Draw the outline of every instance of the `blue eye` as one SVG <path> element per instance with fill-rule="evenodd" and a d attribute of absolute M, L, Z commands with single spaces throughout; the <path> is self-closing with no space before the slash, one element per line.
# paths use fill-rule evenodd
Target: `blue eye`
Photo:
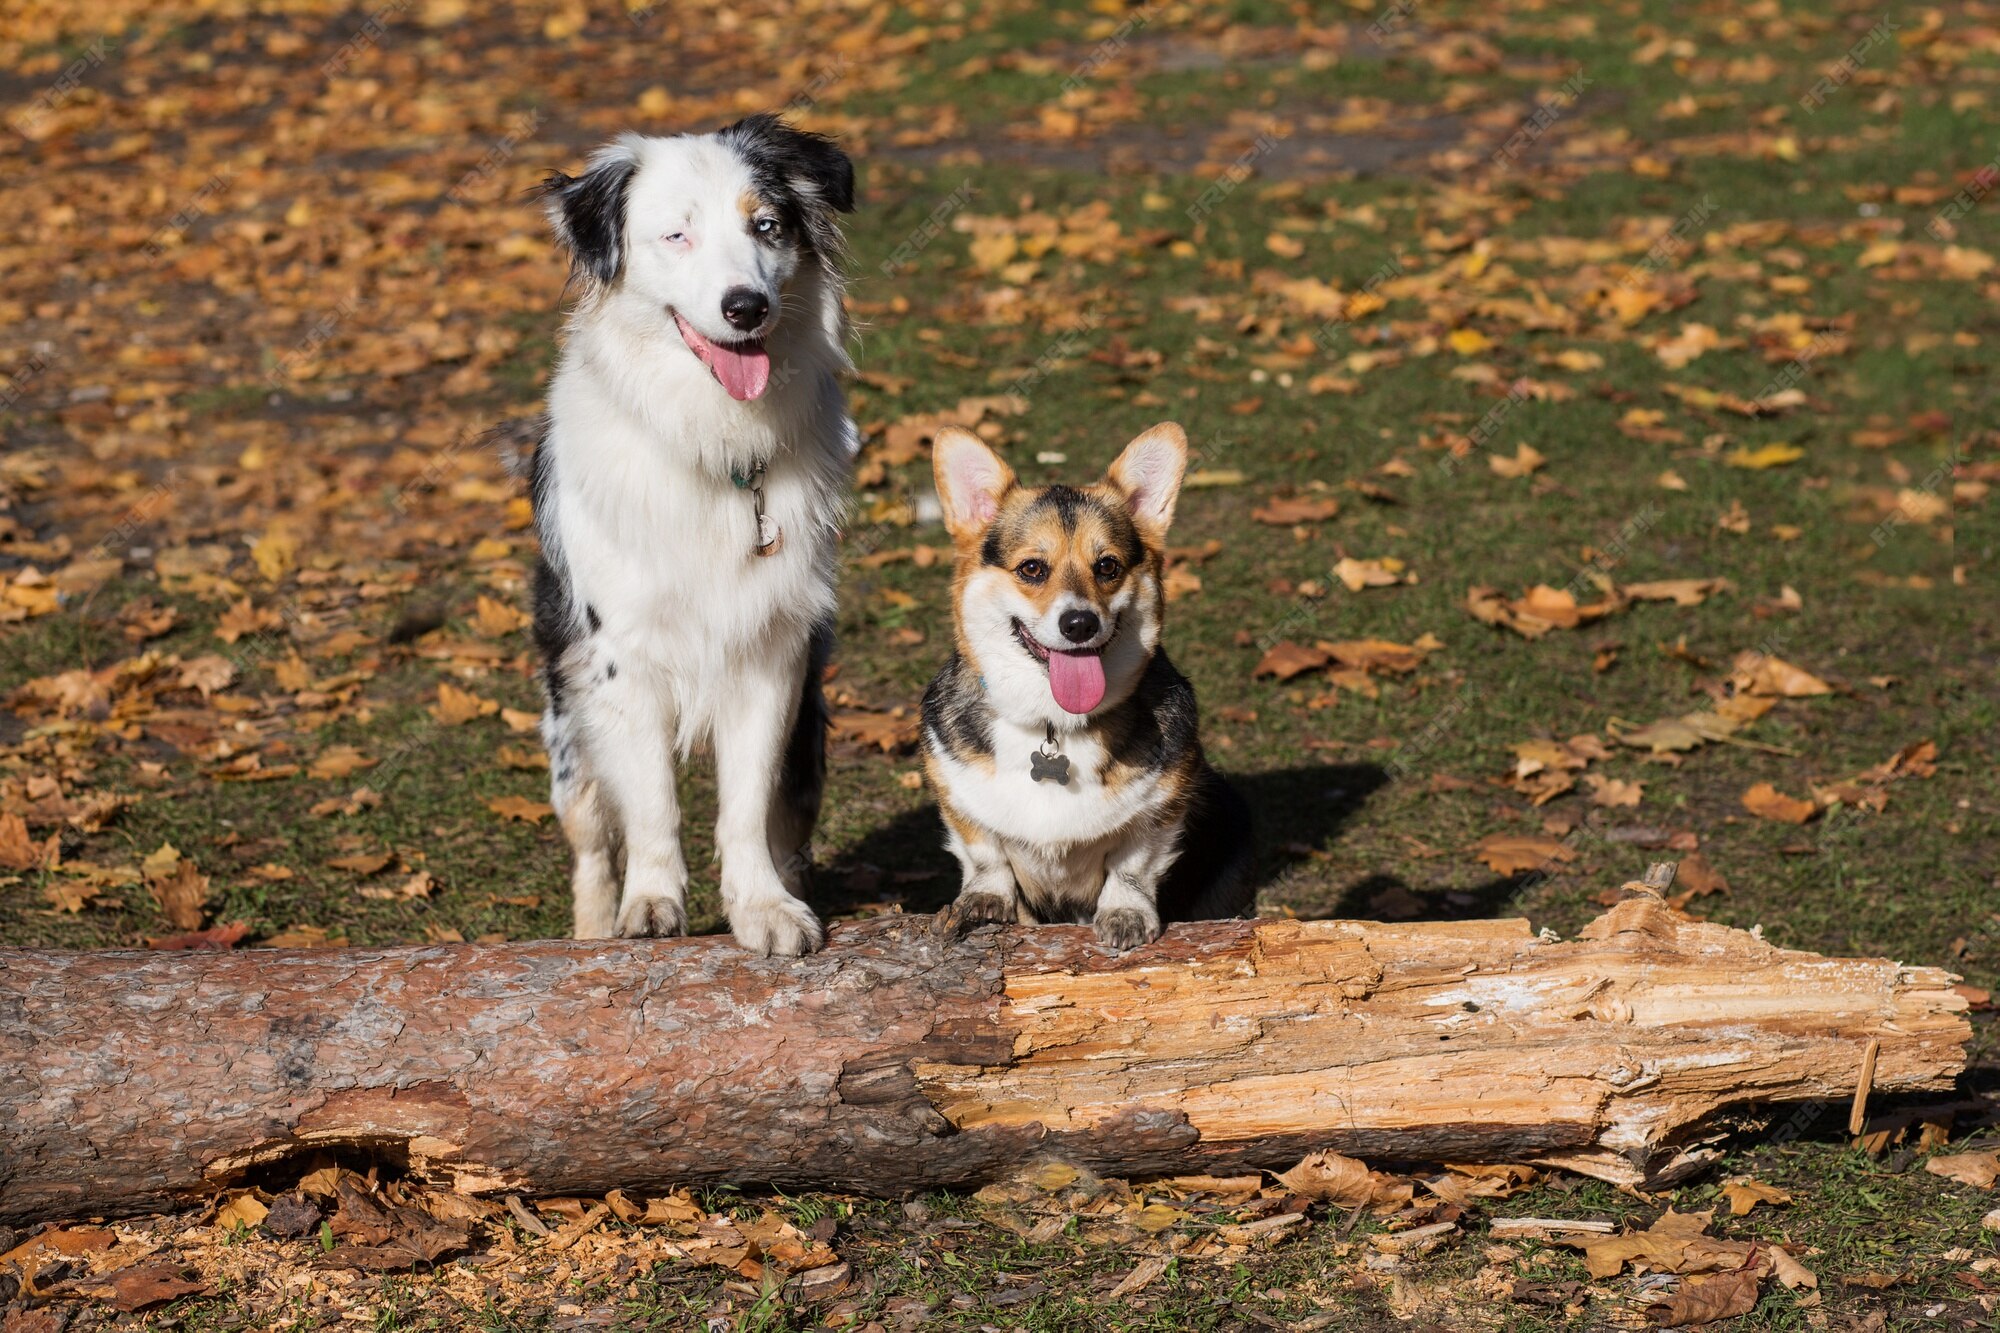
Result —
<path fill-rule="evenodd" d="M 754 224 L 754 230 L 759 235 L 767 236 L 775 234 L 779 229 L 779 224 L 777 220 L 772 218 L 758 218 Z"/>

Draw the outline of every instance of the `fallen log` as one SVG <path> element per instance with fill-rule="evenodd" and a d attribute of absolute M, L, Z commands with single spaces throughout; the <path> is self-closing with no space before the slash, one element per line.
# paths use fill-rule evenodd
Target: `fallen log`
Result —
<path fill-rule="evenodd" d="M 896 1194 L 983 1182 L 1042 1155 L 1125 1176 L 1286 1166 L 1315 1148 L 1375 1159 L 1558 1163 L 1615 1180 L 1654 1177 L 1731 1109 L 1776 1102 L 1847 1103 L 1869 1067 L 1873 1096 L 1950 1088 L 1970 1038 L 1963 999 L 1944 970 L 1781 950 L 1744 931 L 1690 920 L 1641 891 L 1563 943 L 1514 920 L 1402 924 L 1270 920 L 1177 926 L 1150 947 L 1111 957 L 1085 928 L 986 928 L 951 942 L 918 916 L 836 927 L 826 951 L 802 960 L 761 960 L 724 938 L 209 953 L 0 951 L 0 1221 L 145 1211 L 243 1181 L 281 1182 L 314 1155 L 365 1157 L 466 1192 L 575 1193 L 716 1181 Z"/>

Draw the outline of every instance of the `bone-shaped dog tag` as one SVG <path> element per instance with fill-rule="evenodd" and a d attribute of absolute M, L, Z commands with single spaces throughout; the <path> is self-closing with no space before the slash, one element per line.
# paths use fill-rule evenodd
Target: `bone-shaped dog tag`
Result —
<path fill-rule="evenodd" d="M 1037 782 L 1048 780 L 1066 786 L 1069 780 L 1070 761 L 1067 756 L 1060 754 L 1046 754 L 1039 750 L 1031 754 L 1031 779 Z"/>

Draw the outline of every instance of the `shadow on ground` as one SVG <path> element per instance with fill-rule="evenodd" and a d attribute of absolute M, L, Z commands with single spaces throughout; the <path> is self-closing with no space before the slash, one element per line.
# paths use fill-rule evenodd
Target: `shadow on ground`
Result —
<path fill-rule="evenodd" d="M 821 873 L 815 903 L 828 918 L 872 915 L 894 910 L 917 914 L 939 910 L 956 895 L 958 867 L 946 849 L 937 806 L 927 803 L 880 826 L 834 856 Z M 1324 852 L 1389 777 L 1375 764 L 1321 764 L 1230 776 L 1253 810 L 1257 850 L 1254 880 L 1261 889 Z M 1432 894 L 1416 890 L 1391 873 L 1372 874 L 1341 891 L 1330 916 L 1402 920 L 1464 919 L 1495 914 L 1522 885 L 1519 879 L 1498 879 L 1471 889 Z"/>

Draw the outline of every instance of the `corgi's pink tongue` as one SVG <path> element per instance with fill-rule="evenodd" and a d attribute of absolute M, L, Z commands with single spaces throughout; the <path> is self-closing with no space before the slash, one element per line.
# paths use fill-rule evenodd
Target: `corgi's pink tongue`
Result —
<path fill-rule="evenodd" d="M 758 398 L 768 386 L 770 371 L 770 357 L 761 343 L 751 342 L 733 347 L 713 342 L 704 337 L 676 313 L 678 326 L 687 345 L 710 369 L 716 379 L 733 399 L 746 401 Z"/>
<path fill-rule="evenodd" d="M 1051 689 L 1056 702 L 1067 712 L 1080 715 L 1088 714 L 1098 706 L 1107 691 L 1101 652 L 1075 653 L 1050 650 L 1048 664 Z"/>

